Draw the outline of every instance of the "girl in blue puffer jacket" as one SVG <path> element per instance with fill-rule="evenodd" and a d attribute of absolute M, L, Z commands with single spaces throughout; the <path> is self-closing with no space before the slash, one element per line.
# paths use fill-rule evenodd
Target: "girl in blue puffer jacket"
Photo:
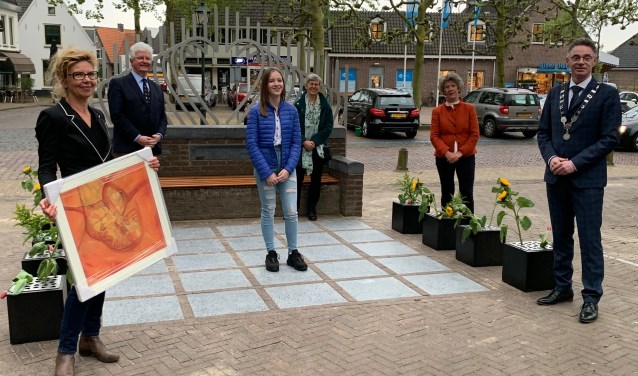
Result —
<path fill-rule="evenodd" d="M 301 137 L 298 114 L 295 107 L 285 101 L 285 84 L 281 71 L 276 68 L 266 68 L 260 81 L 260 102 L 249 110 L 246 132 L 246 143 L 248 152 L 252 161 L 261 203 L 261 228 L 267 252 L 265 264 L 268 271 L 275 272 L 279 270 L 278 254 L 275 249 L 274 236 L 274 218 L 276 206 L 276 196 L 278 190 L 284 214 L 286 239 L 288 244 L 288 255 L 287 264 L 297 270 L 302 271 L 308 270 L 302 255 L 297 251 L 297 179 L 295 168 L 300 157 Z"/>

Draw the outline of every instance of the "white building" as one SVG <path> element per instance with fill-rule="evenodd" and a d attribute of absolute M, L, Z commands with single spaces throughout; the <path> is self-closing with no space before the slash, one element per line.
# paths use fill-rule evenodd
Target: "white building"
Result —
<path fill-rule="evenodd" d="M 19 76 L 34 73 L 34 67 L 30 60 L 25 56 L 20 53 L 20 43 L 18 30 L 18 16 L 20 8 L 15 0 L 0 0 L 0 91 L 3 96 L 6 90 L 11 90 L 19 85 Z M 1 96 L 0 100 L 5 100 Z"/>
<path fill-rule="evenodd" d="M 36 73 L 30 76 L 34 79 L 33 90 L 51 89 L 44 76 L 47 69 L 51 51 L 51 47 L 54 43 L 58 48 L 73 46 L 80 49 L 95 51 L 94 43 L 84 30 L 74 15 L 70 14 L 68 7 L 64 4 L 51 5 L 45 0 L 17 0 L 18 4 L 22 9 L 19 13 L 18 27 L 22 49 L 21 53 L 32 59 Z"/>

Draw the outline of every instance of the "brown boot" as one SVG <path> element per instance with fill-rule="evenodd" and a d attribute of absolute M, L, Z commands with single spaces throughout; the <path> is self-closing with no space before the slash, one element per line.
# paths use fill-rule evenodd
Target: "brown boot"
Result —
<path fill-rule="evenodd" d="M 74 354 L 63 354 L 58 352 L 56 359 L 55 376 L 74 376 Z"/>
<path fill-rule="evenodd" d="M 94 356 L 100 361 L 106 363 L 111 363 L 119 361 L 119 355 L 113 354 L 108 351 L 103 343 L 98 336 L 87 336 L 81 335 L 79 343 L 79 351 L 80 355 L 85 356 Z"/>

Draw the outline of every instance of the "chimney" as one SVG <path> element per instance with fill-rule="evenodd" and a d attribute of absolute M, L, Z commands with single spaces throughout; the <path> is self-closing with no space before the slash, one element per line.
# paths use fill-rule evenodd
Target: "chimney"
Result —
<path fill-rule="evenodd" d="M 118 23 L 117 26 L 119 32 L 124 32 L 124 25 L 122 23 Z"/>

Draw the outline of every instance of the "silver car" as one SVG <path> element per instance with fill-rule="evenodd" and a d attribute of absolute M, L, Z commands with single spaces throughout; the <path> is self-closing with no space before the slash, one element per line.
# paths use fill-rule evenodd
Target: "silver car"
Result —
<path fill-rule="evenodd" d="M 541 110 L 541 107 L 538 95 L 534 92 L 526 89 L 508 88 L 482 88 L 473 91 L 467 94 L 464 99 L 467 103 L 472 103 L 476 108 L 479 126 L 482 134 L 488 137 L 494 137 L 501 132 L 510 132 L 521 131 L 526 138 L 531 138 L 535 136 L 537 132 Z"/>

